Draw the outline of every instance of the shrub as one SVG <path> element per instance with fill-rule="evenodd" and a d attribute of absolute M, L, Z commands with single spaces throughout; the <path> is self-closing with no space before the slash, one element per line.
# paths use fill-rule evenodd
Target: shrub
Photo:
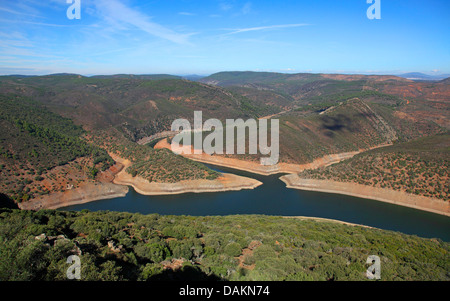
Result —
<path fill-rule="evenodd" d="M 159 243 L 149 243 L 145 244 L 141 244 L 135 247 L 134 250 L 137 256 L 143 259 L 147 259 L 155 263 L 158 263 L 166 259 L 171 254 L 169 249 L 165 246 Z"/>
<path fill-rule="evenodd" d="M 225 254 L 231 257 L 236 257 L 240 255 L 242 251 L 241 247 L 238 243 L 234 242 L 233 242 L 224 247 L 224 252 Z"/>

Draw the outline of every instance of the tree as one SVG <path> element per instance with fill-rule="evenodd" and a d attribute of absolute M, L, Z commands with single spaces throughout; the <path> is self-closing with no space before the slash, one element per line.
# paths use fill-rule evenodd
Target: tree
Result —
<path fill-rule="evenodd" d="M 167 247 L 155 242 L 155 243 L 140 244 L 134 248 L 136 255 L 141 258 L 149 260 L 155 263 L 158 263 L 166 259 L 171 253 L 169 249 Z"/>
<path fill-rule="evenodd" d="M 237 243 L 235 242 L 233 242 L 229 244 L 224 248 L 225 255 L 226 254 L 231 257 L 235 257 L 239 256 L 242 252 L 241 246 Z"/>

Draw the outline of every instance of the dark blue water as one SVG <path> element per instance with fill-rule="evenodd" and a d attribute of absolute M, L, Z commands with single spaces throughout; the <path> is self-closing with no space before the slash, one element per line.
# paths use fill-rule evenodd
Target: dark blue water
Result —
<path fill-rule="evenodd" d="M 193 215 L 197 216 L 214 215 L 247 214 L 257 214 L 291 216 L 307 216 L 327 218 L 371 226 L 378 228 L 397 231 L 418 236 L 432 238 L 439 238 L 445 241 L 450 241 L 450 217 L 440 215 L 378 201 L 337 194 L 304 191 L 286 188 L 285 184 L 279 180 L 280 175 L 264 176 L 227 168 L 217 167 L 207 165 L 211 168 L 223 172 L 228 172 L 257 179 L 264 184 L 255 189 L 250 190 L 210 193 L 188 193 L 176 195 L 160 196 L 149 196 L 139 195 L 132 187 L 125 197 L 97 201 L 63 208 L 60 210 L 79 210 L 86 209 L 94 211 L 101 210 L 136 212 L 145 214 L 156 213 L 167 215 Z"/>

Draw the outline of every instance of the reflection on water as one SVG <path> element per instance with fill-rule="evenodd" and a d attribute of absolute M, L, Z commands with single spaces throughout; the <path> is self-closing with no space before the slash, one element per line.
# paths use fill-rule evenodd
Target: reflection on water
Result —
<path fill-rule="evenodd" d="M 260 214 L 288 216 L 309 216 L 326 218 L 367 225 L 383 229 L 398 231 L 423 237 L 435 237 L 450 242 L 450 217 L 440 215 L 382 202 L 343 195 L 288 189 L 283 182 L 279 180 L 280 175 L 263 176 L 233 169 L 208 165 L 211 168 L 223 172 L 228 172 L 257 179 L 264 184 L 252 190 L 247 190 L 211 193 L 188 193 L 176 195 L 160 196 L 148 196 L 140 195 L 131 188 L 129 192 L 125 197 L 103 200 L 62 208 L 60 210 L 77 210 L 88 209 L 93 211 L 102 210 L 137 212 L 144 214 L 155 213 L 170 215 L 198 215 Z"/>

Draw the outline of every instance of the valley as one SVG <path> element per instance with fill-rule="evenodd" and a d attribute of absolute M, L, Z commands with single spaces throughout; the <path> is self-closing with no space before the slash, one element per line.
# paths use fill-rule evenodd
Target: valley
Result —
<path fill-rule="evenodd" d="M 0 88 L 3 104 L 1 124 L 3 128 L 2 147 L 2 193 L 20 203 L 57 192 L 63 193 L 89 183 L 131 184 L 130 180 L 121 181 L 117 178 L 138 178 L 145 183 L 158 186 L 193 181 L 217 181 L 222 175 L 196 162 L 217 164 L 263 174 L 294 173 L 307 177 L 326 178 L 348 182 L 349 176 L 330 174 L 329 170 L 342 169 L 362 157 L 361 153 L 382 153 L 375 150 L 390 145 L 394 150 L 423 137 L 433 137 L 437 143 L 447 136 L 450 86 L 444 81 L 424 83 L 391 76 L 342 75 L 326 74 L 286 74 L 255 72 L 222 72 L 200 79 L 196 82 L 166 75 L 130 76 L 123 75 L 86 77 L 73 74 L 62 74 L 32 77 L 8 76 L 0 78 Z M 170 126 L 172 119 L 183 118 L 192 121 L 193 111 L 201 110 L 205 118 L 217 118 L 223 122 L 228 118 L 277 118 L 280 122 L 280 163 L 275 166 L 263 166 L 259 164 L 260 155 L 193 155 L 178 156 L 172 153 L 165 137 L 171 137 Z M 448 187 L 444 184 L 447 180 L 448 152 L 445 146 L 437 156 L 443 161 L 437 164 L 444 169 L 426 183 L 400 179 L 398 183 L 409 183 L 409 188 L 400 188 L 403 192 L 439 199 L 448 204 Z M 346 167 L 348 171 L 357 170 L 359 174 L 355 181 L 360 184 L 398 190 L 397 177 L 406 175 L 405 170 L 394 176 L 387 176 L 385 167 L 381 180 L 360 167 Z M 39 143 L 49 145 L 61 156 L 66 153 L 67 157 L 56 160 L 42 153 Z M 427 163 L 419 168 L 424 175 L 430 174 L 432 165 Z M 46 138 L 40 131 L 61 140 L 54 146 L 55 138 Z M 160 139 L 153 148 L 145 145 L 155 139 Z M 77 143 L 87 150 L 76 150 Z M 400 162 L 386 157 L 385 162 Z M 130 163 L 122 169 L 123 159 Z M 61 129 L 61 121 L 68 124 Z M 66 152 L 61 152 L 62 147 L 68 147 Z M 78 139 L 76 143 L 67 139 Z"/>

